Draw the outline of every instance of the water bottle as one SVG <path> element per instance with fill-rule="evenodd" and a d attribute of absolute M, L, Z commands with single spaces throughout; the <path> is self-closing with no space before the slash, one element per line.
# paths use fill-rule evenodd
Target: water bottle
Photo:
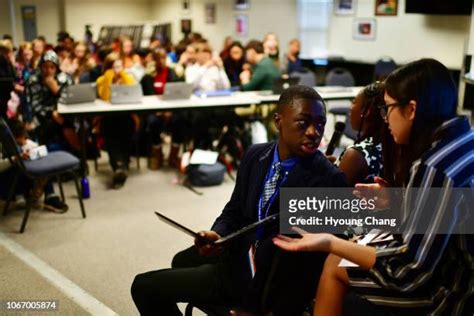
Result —
<path fill-rule="evenodd" d="M 82 197 L 83 199 L 87 199 L 90 198 L 90 188 L 88 178 L 84 176 L 81 180 L 82 193 Z"/>

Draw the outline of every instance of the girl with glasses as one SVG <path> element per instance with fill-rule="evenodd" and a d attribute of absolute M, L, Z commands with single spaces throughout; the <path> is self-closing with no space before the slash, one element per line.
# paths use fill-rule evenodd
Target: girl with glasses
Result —
<path fill-rule="evenodd" d="M 321 251 L 330 253 L 326 261 L 317 292 L 314 315 L 474 315 L 474 246 L 472 217 L 474 161 L 474 134 L 466 117 L 456 117 L 457 90 L 447 68 L 435 59 L 422 59 L 408 64 L 394 72 L 386 79 L 384 99 L 389 106 L 386 121 L 394 140 L 400 147 L 389 162 L 384 160 L 392 179 L 375 178 L 377 184 L 357 184 L 356 189 L 368 188 L 380 195 L 386 185 L 406 187 L 401 205 L 404 216 L 399 234 L 383 249 L 366 246 L 347 241 L 330 234 L 303 234 L 303 238 L 297 239 L 281 236 L 274 239 L 274 243 L 283 249 L 291 251 Z M 342 257 L 357 264 L 357 268 L 346 268 L 338 266 Z M 437 188 L 436 195 L 432 188 Z"/>

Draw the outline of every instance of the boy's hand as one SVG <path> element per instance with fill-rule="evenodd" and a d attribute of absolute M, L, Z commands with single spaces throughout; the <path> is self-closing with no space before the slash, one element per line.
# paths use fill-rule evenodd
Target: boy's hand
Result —
<path fill-rule="evenodd" d="M 213 243 L 222 237 L 214 231 L 202 231 L 198 233 L 200 235 L 194 240 L 195 245 L 198 249 L 200 256 L 212 256 L 219 255 L 222 251 L 222 247 Z"/>

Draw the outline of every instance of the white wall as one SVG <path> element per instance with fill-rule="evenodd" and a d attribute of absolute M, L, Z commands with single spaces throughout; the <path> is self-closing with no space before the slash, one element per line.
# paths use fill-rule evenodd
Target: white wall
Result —
<path fill-rule="evenodd" d="M 298 36 L 296 0 L 254 0 L 250 1 L 250 10 L 246 11 L 234 11 L 232 0 L 192 0 L 190 14 L 184 14 L 181 8 L 181 1 L 175 0 L 159 0 L 152 3 L 152 19 L 160 23 L 172 23 L 172 38 L 174 42 L 179 41 L 182 37 L 180 26 L 180 19 L 191 19 L 193 31 L 200 32 L 208 39 L 215 50 L 220 50 L 222 46 L 224 38 L 229 35 L 241 41 L 245 44 L 249 39 L 257 39 L 262 40 L 264 35 L 268 32 L 275 32 L 279 37 L 281 49 L 285 51 L 289 40 Z M 237 37 L 235 33 L 235 15 L 242 13 L 248 15 L 249 33 L 247 37 Z M 216 3 L 216 24 L 205 24 L 205 3 Z"/>
<path fill-rule="evenodd" d="M 376 17 L 377 25 L 376 41 L 357 41 L 352 38 L 352 25 L 354 16 L 333 16 L 330 23 L 329 49 L 330 53 L 343 56 L 347 58 L 368 61 L 372 62 L 385 55 L 391 56 L 398 63 L 403 63 L 423 57 L 432 57 L 439 60 L 449 67 L 459 69 L 462 63 L 465 40 L 469 33 L 470 17 L 466 16 L 441 16 L 413 14 L 405 14 L 405 1 L 399 1 L 398 16 Z M 357 5 L 356 17 L 367 18 L 374 18 L 374 0 L 358 0 Z"/>
<path fill-rule="evenodd" d="M 98 35 L 101 26 L 108 24 L 116 24 L 120 25 L 127 24 L 141 23 L 152 18 L 151 11 L 151 4 L 153 0 L 65 0 L 65 18 L 66 30 L 77 40 L 83 39 L 86 24 L 91 24 L 95 40 Z"/>
<path fill-rule="evenodd" d="M 37 29 L 38 35 L 44 35 L 48 41 L 56 41 L 56 34 L 60 28 L 60 19 L 59 0 L 14 0 L 15 5 L 16 27 L 18 39 L 21 43 L 24 39 L 21 11 L 21 6 L 28 5 L 32 5 L 36 7 L 36 13 Z M 9 2 L 6 0 L 1 0 L 1 2 Z M 6 11 L 8 15 L 10 11 Z M 11 28 L 9 28 L 10 32 Z"/>
<path fill-rule="evenodd" d="M 12 34 L 11 28 L 10 11 L 9 1 L 7 0 L 0 0 L 0 36 L 3 36 L 3 34 Z"/>

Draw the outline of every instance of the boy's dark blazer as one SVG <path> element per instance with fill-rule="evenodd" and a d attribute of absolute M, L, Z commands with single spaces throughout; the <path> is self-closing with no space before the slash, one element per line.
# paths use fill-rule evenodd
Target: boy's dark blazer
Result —
<path fill-rule="evenodd" d="M 271 237 L 278 233 L 277 229 L 267 230 L 264 239 L 259 245 L 256 256 L 257 273 L 251 283 L 249 277 L 250 273 L 247 254 L 251 242 L 255 239 L 255 235 L 250 235 L 237 241 L 229 247 L 227 257 L 233 264 L 236 282 L 250 282 L 250 287 L 247 292 L 246 305 L 258 305 L 281 310 L 282 315 L 290 315 L 294 313 L 290 310 L 284 311 L 286 305 L 295 307 L 299 304 L 304 304 L 314 296 L 317 283 L 326 255 L 319 253 L 286 253 L 276 248 L 271 241 Z M 241 228 L 258 220 L 258 204 L 267 172 L 273 159 L 274 150 L 277 143 L 276 142 L 255 145 L 249 148 L 241 164 L 238 172 L 235 186 L 230 200 L 212 226 L 212 230 L 223 236 L 227 235 Z M 330 162 L 321 152 L 317 151 L 313 156 L 301 159 L 289 174 L 282 187 L 347 187 L 345 175 Z M 270 207 L 269 214 L 279 213 L 279 198 Z M 268 277 L 271 269 L 274 285 L 268 288 Z M 288 285 L 292 288 L 292 284 L 299 287 L 290 291 Z M 278 258 L 278 268 L 275 267 L 275 258 Z M 278 308 L 282 299 L 287 302 Z"/>

